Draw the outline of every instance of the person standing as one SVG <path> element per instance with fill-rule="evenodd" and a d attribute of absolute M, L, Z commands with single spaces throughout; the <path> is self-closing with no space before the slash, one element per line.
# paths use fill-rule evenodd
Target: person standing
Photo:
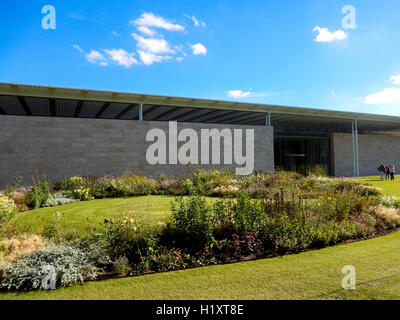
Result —
<path fill-rule="evenodd" d="M 390 166 L 386 164 L 385 165 L 385 180 L 389 180 L 390 178 Z"/>
<path fill-rule="evenodd" d="M 391 165 L 390 168 L 390 176 L 392 181 L 395 180 L 395 169 L 394 165 Z"/>
<path fill-rule="evenodd" d="M 385 178 L 385 165 L 383 164 L 381 164 L 377 169 L 379 173 L 380 177 L 380 179 L 382 182 Z"/>

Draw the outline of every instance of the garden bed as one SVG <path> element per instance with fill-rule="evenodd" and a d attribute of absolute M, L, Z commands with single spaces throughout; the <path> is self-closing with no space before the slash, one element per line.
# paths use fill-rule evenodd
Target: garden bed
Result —
<path fill-rule="evenodd" d="M 36 231 L 37 235 L 25 236 L 25 240 L 17 240 L 21 236 L 13 226 L 12 207 L 8 198 L 4 203 L 9 207 L 2 228 L 3 239 L 0 243 L 3 260 L 0 277 L 0 287 L 4 290 L 33 290 L 41 288 L 46 272 L 42 270 L 44 266 L 54 266 L 57 287 L 84 281 L 124 276 L 133 276 L 281 256 L 387 234 L 400 226 L 399 200 L 383 197 L 378 190 L 352 181 L 311 176 L 304 177 L 297 174 L 280 172 L 274 175 L 258 174 L 246 177 L 234 177 L 230 172 L 195 172 L 192 177 L 187 177 L 178 181 L 168 182 L 163 178 L 156 180 L 131 175 L 109 180 L 79 178 L 75 177 L 57 185 L 56 190 L 65 194 L 83 193 L 86 201 L 90 201 L 99 189 L 111 192 L 109 196 L 121 196 L 120 190 L 125 190 L 123 196 L 146 193 L 165 194 L 178 193 L 171 206 L 171 215 L 164 222 L 150 225 L 128 212 L 122 216 L 107 217 L 102 224 L 82 235 L 62 227 L 61 212 Z M 33 250 L 31 237 L 41 238 Z M 93 181 L 103 181 L 101 189 L 98 182 L 95 186 Z M 188 187 L 177 190 L 176 185 Z M 215 196 L 215 200 L 206 200 L 210 196 Z M 92 180 L 92 187 L 85 184 Z M 110 189 L 109 182 L 116 188 Z"/>

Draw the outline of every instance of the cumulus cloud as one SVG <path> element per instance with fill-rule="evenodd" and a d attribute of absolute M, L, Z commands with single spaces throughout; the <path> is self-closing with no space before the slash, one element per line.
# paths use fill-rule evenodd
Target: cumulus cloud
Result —
<path fill-rule="evenodd" d="M 395 103 L 399 103 L 400 101 L 400 88 L 385 88 L 385 89 L 377 93 L 372 94 L 368 96 L 364 99 L 364 103 L 367 104 L 380 104 L 380 103 L 384 104 Z"/>
<path fill-rule="evenodd" d="M 139 55 L 142 62 L 147 66 L 152 64 L 156 62 L 160 62 L 169 60 L 173 57 L 169 56 L 167 56 L 157 55 L 151 52 L 149 52 L 138 50 Z"/>
<path fill-rule="evenodd" d="M 313 32 L 318 31 L 319 34 L 317 36 L 314 40 L 314 41 L 319 42 L 329 42 L 346 39 L 349 36 L 344 31 L 339 29 L 339 30 L 332 32 L 330 32 L 328 28 L 321 28 L 317 26 L 313 30 Z"/>
<path fill-rule="evenodd" d="M 154 63 L 168 61 L 173 59 L 180 63 L 187 55 L 183 45 L 167 41 L 166 35 L 156 32 L 161 29 L 172 32 L 180 32 L 185 31 L 185 27 L 175 22 L 156 15 L 152 13 L 143 13 L 139 18 L 130 22 L 137 30 L 131 34 L 136 44 L 136 53 L 130 53 L 123 49 L 111 49 L 93 50 L 88 53 L 84 52 L 77 44 L 72 46 L 87 57 L 85 58 L 91 63 L 103 66 L 106 66 L 112 63 L 128 68 L 137 64 L 143 64 L 148 66 Z M 203 44 L 197 43 L 193 45 L 188 43 L 194 55 L 207 55 L 207 49 Z M 192 20 L 195 26 L 201 27 L 205 27 L 205 23 L 192 16 L 186 16 Z M 109 33 L 116 37 L 122 36 L 114 30 Z"/>
<path fill-rule="evenodd" d="M 199 43 L 196 44 L 192 45 L 191 46 L 192 50 L 194 55 L 206 55 L 207 53 L 207 49 L 203 44 Z"/>
<path fill-rule="evenodd" d="M 364 102 L 366 104 L 371 104 L 369 105 L 378 104 L 387 104 L 400 103 L 400 88 L 398 87 L 388 87 L 390 88 L 386 88 L 381 91 L 372 94 L 365 97 Z M 400 85 L 400 75 L 396 75 L 398 76 L 393 76 L 390 78 L 390 82 L 395 85 Z"/>
<path fill-rule="evenodd" d="M 134 59 L 134 53 L 129 53 L 126 51 L 122 49 L 114 49 L 110 50 L 104 50 L 110 57 L 111 59 L 119 65 L 124 67 L 129 68 L 134 64 L 139 64 L 139 63 L 135 57 Z"/>
<path fill-rule="evenodd" d="M 227 96 L 230 98 L 237 99 L 249 97 L 251 94 L 251 92 L 249 91 L 246 92 L 241 90 L 231 90 L 227 92 Z"/>
<path fill-rule="evenodd" d="M 91 63 L 102 66 L 107 66 L 108 64 L 106 59 L 100 52 L 95 50 L 91 50 L 91 52 L 87 54 L 86 55 L 86 59 Z"/>
<path fill-rule="evenodd" d="M 155 31 L 145 26 L 139 26 L 138 29 L 142 34 L 149 36 L 153 36 L 157 33 Z"/>
<path fill-rule="evenodd" d="M 184 31 L 185 29 L 184 27 L 180 25 L 167 20 L 160 16 L 157 16 L 152 13 L 143 13 L 141 17 L 136 20 L 130 22 L 133 24 L 137 26 L 138 28 L 143 27 L 147 28 L 147 31 L 151 28 L 155 28 L 162 29 L 169 31 Z M 141 28 L 143 29 L 141 30 L 146 30 L 146 29 Z"/>
<path fill-rule="evenodd" d="M 145 38 L 142 36 L 133 33 L 132 36 L 137 41 L 138 53 L 141 60 L 145 65 L 150 65 L 156 62 L 169 61 L 172 57 L 169 55 L 175 54 L 175 50 L 172 49 L 170 45 L 165 39 L 151 38 Z"/>
<path fill-rule="evenodd" d="M 141 36 L 134 33 L 132 34 L 133 38 L 137 41 L 137 47 L 143 51 L 154 53 L 174 53 L 169 44 L 165 39 L 149 38 L 145 38 Z"/>

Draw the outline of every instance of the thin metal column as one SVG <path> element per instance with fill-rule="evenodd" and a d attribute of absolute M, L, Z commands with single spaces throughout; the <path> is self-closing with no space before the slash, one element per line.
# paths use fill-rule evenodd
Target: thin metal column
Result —
<path fill-rule="evenodd" d="M 358 130 L 358 121 L 356 118 L 355 123 L 355 133 L 356 151 L 356 161 L 357 175 L 355 176 L 359 177 L 360 176 L 359 159 L 359 147 Z"/>
<path fill-rule="evenodd" d="M 139 107 L 139 121 L 143 121 L 143 104 L 140 104 Z"/>
<path fill-rule="evenodd" d="M 354 171 L 354 175 L 355 177 L 359 177 L 360 176 L 359 165 L 359 159 L 358 140 L 358 123 L 356 118 L 352 123 L 352 129 L 353 149 L 353 157 Z"/>
<path fill-rule="evenodd" d="M 266 126 L 269 127 L 271 126 L 271 114 L 269 111 L 266 116 Z"/>

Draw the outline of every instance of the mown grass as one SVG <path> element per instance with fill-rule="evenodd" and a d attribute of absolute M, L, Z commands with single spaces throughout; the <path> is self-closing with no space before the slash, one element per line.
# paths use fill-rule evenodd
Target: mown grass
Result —
<path fill-rule="evenodd" d="M 166 221 L 171 213 L 171 202 L 177 197 L 169 196 L 142 196 L 140 197 L 103 199 L 90 201 L 84 201 L 55 207 L 43 208 L 18 214 L 10 221 L 16 225 L 18 230 L 30 233 L 40 234 L 46 225 L 55 221 L 58 211 L 60 214 L 60 223 L 62 228 L 71 230 L 75 229 L 80 236 L 84 236 L 94 228 L 98 228 L 106 219 L 120 218 L 126 216 L 133 218 L 147 226 L 151 227 Z M 217 198 L 207 198 L 208 203 L 212 203 Z"/>
<path fill-rule="evenodd" d="M 383 194 L 393 196 L 400 197 L 400 175 L 399 175 L 396 180 L 392 181 L 388 180 L 389 181 L 380 181 L 380 177 L 379 176 L 367 177 L 363 177 L 357 179 L 360 179 L 362 183 L 363 182 L 370 184 L 380 189 L 382 189 L 381 190 Z"/>
<path fill-rule="evenodd" d="M 241 299 L 245 300 L 260 299 L 400 299 L 400 249 L 400 231 L 384 237 L 287 256 L 276 258 L 234 264 L 208 267 L 161 274 L 156 274 L 138 277 L 93 282 L 48 292 L 42 291 L 26 293 L 12 293 L 0 294 L 0 299 L 71 299 L 75 300 L 108 299 L 129 299 L 133 300 L 162 299 L 170 300 L 191 299 Z M 340 272 L 345 265 L 352 265 L 356 268 L 357 276 L 357 289 L 346 291 L 341 286 L 343 274 Z"/>
<path fill-rule="evenodd" d="M 81 236 L 86 234 L 91 229 L 98 227 L 106 219 L 110 219 L 128 215 L 145 223 L 150 226 L 163 222 L 170 214 L 171 201 L 175 198 L 170 196 L 144 196 L 142 197 L 105 199 L 74 203 L 61 206 L 46 208 L 25 212 L 17 215 L 12 220 L 16 225 L 19 230 L 24 230 L 30 233 L 40 233 L 44 226 L 54 220 L 57 212 L 61 214 L 61 223 L 63 228 L 68 229 L 75 229 Z"/>

